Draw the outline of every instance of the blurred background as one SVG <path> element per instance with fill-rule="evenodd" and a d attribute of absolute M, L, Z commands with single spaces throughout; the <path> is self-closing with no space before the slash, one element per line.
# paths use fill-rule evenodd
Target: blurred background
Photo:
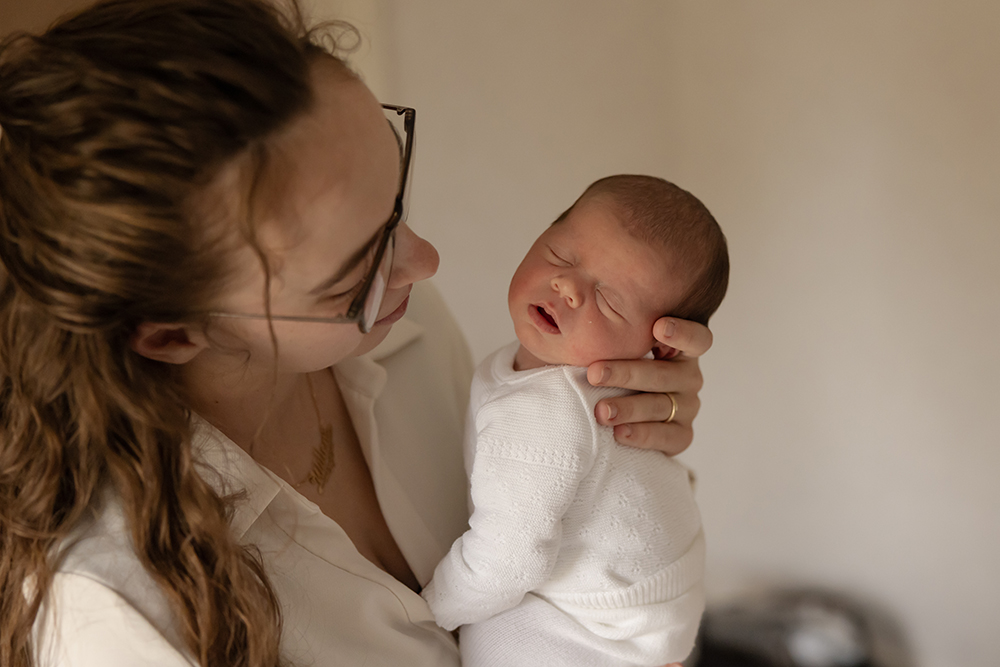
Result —
<path fill-rule="evenodd" d="M 308 0 L 314 18 L 347 18 L 364 37 L 352 60 L 378 98 L 418 108 L 417 163 L 409 223 L 442 252 L 437 284 L 463 327 L 478 360 L 514 336 L 506 312 L 507 281 L 534 238 L 593 180 L 615 172 L 659 174 L 693 192 L 712 210 L 728 236 L 733 270 L 728 297 L 712 322 L 715 344 L 702 363 L 706 381 L 694 445 L 681 458 L 699 473 L 698 496 L 709 543 L 708 595 L 715 606 L 770 587 L 818 586 L 869 601 L 898 618 L 919 666 L 994 667 L 1000 663 L 1000 395 L 1000 186 L 1000 5 L 990 0 L 759 0 L 753 3 L 716 0 L 504 0 Z M 43 27 L 72 1 L 0 0 L 0 30 Z"/>

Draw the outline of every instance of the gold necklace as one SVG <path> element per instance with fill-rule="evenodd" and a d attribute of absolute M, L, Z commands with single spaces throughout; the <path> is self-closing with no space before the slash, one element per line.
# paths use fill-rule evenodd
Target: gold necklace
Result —
<path fill-rule="evenodd" d="M 312 454 L 312 466 L 307 476 L 296 484 L 296 489 L 307 482 L 316 485 L 319 495 L 323 494 L 325 485 L 329 478 L 335 465 L 332 425 L 323 423 L 318 403 L 310 376 L 307 372 L 306 379 L 317 420 L 320 438 L 320 444 L 314 447 Z"/>

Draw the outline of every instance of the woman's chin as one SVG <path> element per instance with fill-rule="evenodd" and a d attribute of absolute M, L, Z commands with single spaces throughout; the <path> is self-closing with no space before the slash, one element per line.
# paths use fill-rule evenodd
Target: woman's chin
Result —
<path fill-rule="evenodd" d="M 359 356 L 367 353 L 371 351 L 385 339 L 394 324 L 405 315 L 408 306 L 409 294 L 393 311 L 376 321 L 369 333 L 365 334 L 357 347 L 352 351 L 351 356 Z"/>
<path fill-rule="evenodd" d="M 385 339 L 392 328 L 392 323 L 387 324 L 376 324 L 369 333 L 364 335 L 359 344 L 352 352 L 350 356 L 360 356 L 369 352 L 379 345 Z"/>
<path fill-rule="evenodd" d="M 393 311 L 376 321 L 373 327 L 373 331 L 380 327 L 388 326 L 389 327 L 404 316 L 408 307 L 409 298 L 409 294 L 406 296 Z"/>

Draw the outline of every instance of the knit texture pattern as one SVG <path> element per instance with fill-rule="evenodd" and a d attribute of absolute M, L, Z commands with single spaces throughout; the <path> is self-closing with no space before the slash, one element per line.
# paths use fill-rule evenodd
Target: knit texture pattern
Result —
<path fill-rule="evenodd" d="M 455 542 L 423 593 L 439 625 L 450 630 L 462 625 L 463 666 L 480 667 L 490 665 L 659 665 L 683 659 L 691 649 L 704 604 L 701 585 L 704 565 L 704 544 L 687 468 L 660 453 L 617 446 L 611 429 L 595 423 L 593 406 L 604 397 L 623 394 L 621 389 L 592 387 L 586 380 L 586 368 L 553 365 L 517 373 L 512 369 L 517 342 L 499 350 L 482 362 L 473 381 L 465 444 L 466 466 L 470 476 L 472 512 L 469 530 Z"/>

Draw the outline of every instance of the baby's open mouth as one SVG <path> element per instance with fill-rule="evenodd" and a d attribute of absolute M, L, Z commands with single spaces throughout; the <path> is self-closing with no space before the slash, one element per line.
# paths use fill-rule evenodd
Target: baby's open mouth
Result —
<path fill-rule="evenodd" d="M 558 330 L 559 328 L 554 319 L 546 310 L 543 306 L 535 306 L 535 309 L 539 316 L 548 324 L 552 327 Z"/>

